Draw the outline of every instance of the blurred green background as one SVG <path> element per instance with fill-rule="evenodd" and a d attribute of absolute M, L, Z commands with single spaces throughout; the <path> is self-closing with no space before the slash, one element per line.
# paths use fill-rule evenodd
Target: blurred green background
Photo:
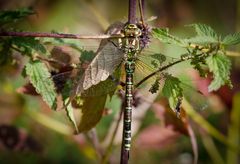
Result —
<path fill-rule="evenodd" d="M 0 133 L 2 137 L 0 143 L 0 163 L 41 163 L 45 162 L 52 163 L 99 163 L 99 154 L 100 150 L 96 153 L 91 137 L 88 138 L 82 134 L 74 136 L 71 135 L 72 127 L 68 121 L 63 111 L 53 112 L 42 102 L 40 97 L 36 97 L 19 94 L 15 91 L 27 82 L 20 75 L 21 65 L 17 67 L 1 68 L 0 73 L 0 120 L 1 128 Z M 2 0 L 0 3 L 0 10 L 12 10 L 24 7 L 32 7 L 38 14 L 30 16 L 25 20 L 16 23 L 14 28 L 20 29 L 24 31 L 31 31 L 50 32 L 54 30 L 58 32 L 84 34 L 91 35 L 102 34 L 110 24 L 116 21 L 126 21 L 128 14 L 128 1 L 94 0 L 19 0 Z M 192 127 L 195 133 L 198 145 L 199 157 L 198 163 L 210 164 L 215 163 L 239 163 L 239 137 L 239 124 L 240 96 L 234 96 L 239 90 L 240 74 L 239 59 L 236 57 L 231 59 L 233 63 L 232 76 L 234 86 L 233 90 L 224 87 L 218 92 L 216 92 L 212 98 L 215 103 L 214 107 L 201 112 L 205 119 L 221 133 L 228 136 L 221 141 L 219 134 L 214 133 L 212 129 L 206 132 L 201 123 L 196 121 L 190 116 Z M 240 0 L 149 0 L 145 2 L 145 20 L 153 16 L 157 16 L 156 20 L 149 22 L 152 26 L 169 27 L 173 33 L 182 36 L 188 36 L 194 33 L 183 25 L 194 23 L 204 23 L 210 25 L 218 32 L 224 35 L 233 32 L 240 31 Z M 175 130 L 172 130 L 167 126 L 161 124 L 170 118 L 163 114 L 158 115 L 157 106 L 144 114 L 138 132 L 135 133 L 130 163 L 141 163 L 188 164 L 192 163 L 193 157 L 193 153 L 190 138 L 180 130 L 182 125 Z M 104 115 L 101 121 L 97 126 L 96 130 L 99 137 L 100 143 L 104 145 L 114 115 L 117 115 L 120 104 L 116 99 L 115 103 L 108 103 L 107 108 L 111 109 L 112 113 Z M 120 143 L 116 141 L 110 159 L 111 163 L 118 163 L 120 156 Z M 162 45 L 161 52 L 170 55 L 178 53 L 178 49 Z M 238 151 L 226 145 L 224 142 L 229 142 L 238 147 Z M 84 42 L 78 41 L 83 45 L 96 44 L 91 41 Z M 174 125 L 173 129 L 179 123 L 171 120 L 169 125 Z M 9 142 L 10 147 L 6 147 L 3 142 Z M 239 52 L 239 46 L 231 49 Z M 14 144 L 15 138 L 18 142 Z M 10 137 L 5 141 L 6 136 Z M 119 134 L 118 138 L 122 136 Z"/>

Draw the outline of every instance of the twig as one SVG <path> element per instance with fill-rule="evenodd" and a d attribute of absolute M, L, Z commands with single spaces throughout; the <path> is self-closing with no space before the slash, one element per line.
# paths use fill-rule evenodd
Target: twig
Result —
<path fill-rule="evenodd" d="M 142 12 L 144 16 L 145 6 L 145 0 L 141 0 Z"/>
<path fill-rule="evenodd" d="M 184 61 L 190 60 L 190 59 L 194 58 L 194 56 L 189 56 L 185 58 L 182 58 L 173 62 L 171 62 L 168 64 L 162 67 L 161 67 L 154 72 L 153 72 L 147 76 L 145 77 L 141 80 L 135 85 L 136 89 L 138 87 L 147 80 L 152 77 L 158 73 L 163 71 L 174 65 Z M 204 55 L 206 53 L 202 53 L 195 56 L 195 57 L 198 56 Z M 190 55 L 188 54 L 183 54 L 186 55 Z"/>
<path fill-rule="evenodd" d="M 54 38 L 58 38 L 75 39 L 103 39 L 124 37 L 124 36 L 120 34 L 102 35 L 84 35 L 74 34 L 56 33 L 48 33 L 42 32 L 44 33 L 38 32 L 22 32 L 4 31 L 0 31 L 0 36 L 2 37 L 6 36 L 17 37 L 39 37 Z"/>
<path fill-rule="evenodd" d="M 145 29 L 144 15 L 144 0 L 138 0 L 139 8 L 141 20 L 143 26 Z"/>
<path fill-rule="evenodd" d="M 163 71 L 174 65 L 179 63 L 183 61 L 186 61 L 182 59 L 180 59 L 176 61 L 168 64 L 168 65 L 161 67 L 156 71 L 152 73 L 145 77 L 135 85 L 136 89 L 138 87 L 144 82 L 158 73 Z"/>

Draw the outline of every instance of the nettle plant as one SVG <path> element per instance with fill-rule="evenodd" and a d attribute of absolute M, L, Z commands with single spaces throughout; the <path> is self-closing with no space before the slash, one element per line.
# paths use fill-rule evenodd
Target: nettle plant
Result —
<path fill-rule="evenodd" d="M 73 124 L 77 132 L 85 132 L 96 126 L 103 114 L 105 104 L 108 96 L 112 96 L 118 89 L 115 78 L 122 79 L 121 68 L 117 70 L 116 66 L 112 68 L 106 68 L 112 70 L 104 81 L 99 80 L 94 84 L 89 84 L 90 87 L 86 89 L 80 86 L 82 93 L 76 96 L 76 85 L 79 89 L 79 82 L 87 84 L 91 82 L 81 80 L 89 80 L 83 77 L 89 65 L 93 66 L 97 55 L 102 55 L 109 43 L 104 43 L 108 39 L 120 38 L 122 37 L 118 32 L 118 36 L 108 37 L 113 32 L 107 32 L 105 39 L 101 43 L 102 46 L 98 52 L 88 51 L 73 42 L 69 42 L 66 38 L 79 39 L 85 38 L 83 36 L 71 34 L 61 34 L 56 32 L 48 33 L 39 33 L 23 32 L 13 26 L 16 21 L 20 21 L 31 14 L 35 14 L 35 12 L 29 9 L 21 9 L 13 11 L 2 11 L 0 14 L 0 24 L 1 28 L 0 35 L 0 66 L 12 65 L 18 62 L 15 57 L 15 53 L 25 56 L 28 60 L 22 71 L 22 75 L 31 81 L 23 87 L 26 93 L 41 95 L 43 99 L 51 109 L 55 110 L 60 108 L 65 109 L 68 117 Z M 134 84 L 135 88 L 138 87 L 150 78 L 155 77 L 155 80 L 151 82 L 151 86 L 148 90 L 152 93 L 158 93 L 163 79 L 160 75 L 164 75 L 164 83 L 161 89 L 161 93 L 168 99 L 170 108 L 180 116 L 180 102 L 184 98 L 183 90 L 180 79 L 171 74 L 163 72 L 177 64 L 186 61 L 190 61 L 191 67 L 198 71 L 201 77 L 211 76 L 212 80 L 208 88 L 209 92 L 215 91 L 224 85 L 232 86 L 230 78 L 231 62 L 227 56 L 229 52 L 226 50 L 230 46 L 240 44 L 240 33 L 230 34 L 224 37 L 218 34 L 210 27 L 204 24 L 190 24 L 187 28 L 192 27 L 196 32 L 196 36 L 185 38 L 180 38 L 169 33 L 168 28 L 159 28 L 155 27 L 144 29 L 145 25 L 141 26 L 140 20 L 139 27 L 146 36 L 140 38 L 140 42 L 147 42 L 143 39 L 158 39 L 161 43 L 170 44 L 184 48 L 186 53 L 179 55 L 179 59 L 162 64 L 166 60 L 161 53 L 149 55 L 150 60 L 155 70 L 144 77 L 138 83 Z M 62 46 L 62 45 L 70 47 L 79 53 L 79 60 L 81 62 L 74 66 L 68 59 L 69 55 L 57 50 L 57 46 Z M 82 118 L 78 124 L 75 120 L 74 113 L 74 108 L 80 108 L 82 111 Z M 101 92 L 110 88 L 110 91 L 94 97 L 82 96 L 94 92 Z M 76 77 L 73 79 L 69 72 L 72 74 L 73 70 L 78 70 Z M 59 94 L 62 100 L 59 104 Z M 102 61 L 104 65 L 108 62 Z M 147 45 L 142 48 L 147 49 Z M 116 64 L 121 65 L 121 61 Z M 112 43 L 116 44 L 114 39 Z"/>

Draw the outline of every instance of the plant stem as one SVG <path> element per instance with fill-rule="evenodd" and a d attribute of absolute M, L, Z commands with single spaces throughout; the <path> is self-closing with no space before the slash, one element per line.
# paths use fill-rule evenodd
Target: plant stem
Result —
<path fill-rule="evenodd" d="M 4 31 L 0 31 L 0 35 L 1 37 L 5 36 L 18 37 L 39 37 L 54 38 L 58 38 L 75 39 L 101 39 L 116 38 L 123 37 L 123 36 L 118 34 L 114 35 L 85 35 L 73 34 L 55 33 L 48 33 L 42 32 L 44 33 L 38 32 L 22 32 Z"/>
<path fill-rule="evenodd" d="M 168 64 L 168 65 L 161 67 L 157 70 L 154 72 L 153 72 L 144 78 L 135 85 L 135 88 L 139 87 L 143 82 L 144 82 L 158 73 L 163 71 L 174 65 L 179 63 L 183 61 L 186 61 L 182 59 L 180 59 L 176 61 Z"/>
<path fill-rule="evenodd" d="M 144 0 L 138 0 L 139 8 L 141 19 L 141 21 L 144 27 L 145 27 L 144 14 Z"/>
<path fill-rule="evenodd" d="M 122 143 L 121 155 L 121 159 L 120 163 L 123 164 L 127 164 L 128 163 L 129 155 L 129 151 L 127 151 L 123 148 L 124 146 Z"/>
<path fill-rule="evenodd" d="M 128 23 L 132 24 L 136 23 L 136 7 L 137 5 L 136 0 L 129 0 L 129 8 L 128 19 Z"/>
<path fill-rule="evenodd" d="M 144 11 L 145 7 L 145 0 L 141 0 L 142 12 L 144 16 L 144 12 L 145 10 Z"/>
<path fill-rule="evenodd" d="M 170 63 L 166 65 L 161 67 L 147 76 L 145 77 L 136 84 L 135 87 L 136 88 L 138 87 L 147 80 L 152 77 L 158 73 L 163 71 L 174 65 L 184 61 L 190 60 L 191 59 L 195 57 L 193 56 L 188 56 L 190 57 L 182 58 L 181 58 L 173 62 L 170 62 Z M 200 56 L 205 54 L 203 53 L 199 54 L 196 56 Z M 183 54 L 186 55 L 190 55 L 188 54 Z"/>

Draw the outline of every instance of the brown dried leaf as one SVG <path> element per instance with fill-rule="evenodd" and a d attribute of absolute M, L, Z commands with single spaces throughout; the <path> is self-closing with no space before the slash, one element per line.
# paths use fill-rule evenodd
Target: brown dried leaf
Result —
<path fill-rule="evenodd" d="M 185 115 L 184 109 L 181 109 L 180 119 L 177 118 L 176 113 L 173 112 L 168 105 L 167 100 L 164 100 L 154 103 L 153 108 L 154 112 L 155 112 L 157 117 L 161 120 L 162 120 L 165 126 L 172 126 L 174 131 L 179 132 L 183 134 L 188 135 L 188 131 L 187 128 L 188 122 L 186 118 L 186 113 Z"/>

